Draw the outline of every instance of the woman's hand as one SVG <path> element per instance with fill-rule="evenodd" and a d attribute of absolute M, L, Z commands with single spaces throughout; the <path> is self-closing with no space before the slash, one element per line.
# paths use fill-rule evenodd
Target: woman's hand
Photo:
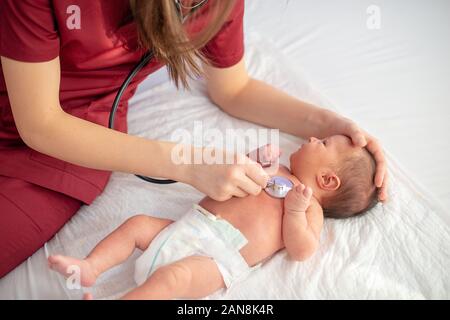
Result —
<path fill-rule="evenodd" d="M 332 131 L 336 134 L 342 134 L 350 137 L 353 142 L 356 146 L 365 147 L 373 156 L 377 165 L 374 184 L 379 188 L 378 198 L 381 202 L 387 200 L 387 186 L 388 176 L 386 162 L 383 150 L 379 141 L 363 130 L 355 123 L 351 120 L 343 117 L 339 117 L 339 121 L 333 126 Z"/>
<path fill-rule="evenodd" d="M 253 160 L 260 164 L 263 168 L 269 167 L 273 165 L 278 163 L 282 152 L 281 151 L 276 145 L 271 144 L 267 144 L 247 154 L 247 158 L 248 157 Z"/>
<path fill-rule="evenodd" d="M 223 152 L 225 159 L 234 159 L 230 165 L 223 160 L 223 164 L 192 164 L 190 168 L 188 183 L 200 191 L 204 193 L 213 199 L 219 201 L 224 201 L 229 199 L 234 196 L 237 197 L 245 197 L 249 195 L 258 195 L 267 184 L 269 180 L 269 177 L 260 164 L 250 159 L 244 155 Z"/>

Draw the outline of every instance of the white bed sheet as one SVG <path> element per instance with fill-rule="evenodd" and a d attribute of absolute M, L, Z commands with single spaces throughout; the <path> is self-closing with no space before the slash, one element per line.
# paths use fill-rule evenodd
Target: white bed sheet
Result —
<path fill-rule="evenodd" d="M 326 299 L 345 298 L 450 298 L 450 277 L 448 270 L 450 259 L 450 223 L 447 213 L 430 194 L 411 181 L 390 155 L 392 179 L 389 194 L 392 201 L 383 206 L 379 205 L 364 217 L 342 221 L 327 220 L 322 235 L 320 251 L 306 263 L 296 263 L 288 259 L 284 251 L 280 252 L 247 279 L 229 291 L 216 293 L 209 298 L 248 299 L 303 299 L 322 298 Z M 66 283 L 61 277 L 46 268 L 46 255 L 58 253 L 83 257 L 105 236 L 130 216 L 140 213 L 177 219 L 195 202 L 201 199 L 202 195 L 194 189 L 185 185 L 158 186 L 147 184 L 128 174 L 114 173 L 106 190 L 90 207 L 86 206 L 44 247 L 0 282 L 0 298 L 9 299 L 79 299 L 84 290 L 68 290 Z M 192 93 L 178 91 L 168 82 L 140 93 L 134 101 L 129 114 L 130 133 L 155 139 L 170 139 L 173 130 L 182 128 L 192 132 L 194 120 L 203 120 L 204 128 L 250 128 L 256 125 L 228 117 L 206 98 L 204 83 L 196 82 Z M 251 74 L 305 100 L 332 108 L 331 102 L 317 92 L 302 75 L 292 71 L 292 62 L 270 43 L 255 35 L 247 43 L 246 59 Z M 105 273 L 91 291 L 95 297 L 102 299 L 116 298 L 134 286 L 133 275 L 134 268 L 133 263 L 140 253 L 136 252 L 126 263 Z M 288 154 L 298 145 L 299 139 L 286 135 L 281 135 L 281 146 L 286 151 L 282 162 L 286 163 Z"/>

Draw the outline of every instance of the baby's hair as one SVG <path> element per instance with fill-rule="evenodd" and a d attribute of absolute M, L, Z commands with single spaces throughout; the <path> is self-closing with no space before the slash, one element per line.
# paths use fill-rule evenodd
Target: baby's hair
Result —
<path fill-rule="evenodd" d="M 337 166 L 336 173 L 342 183 L 333 195 L 323 199 L 323 206 L 324 216 L 330 218 L 341 219 L 362 214 L 366 212 L 375 206 L 377 202 L 377 188 L 374 183 L 374 178 L 376 170 L 376 163 L 373 157 L 366 148 L 362 148 L 362 151 L 351 155 L 346 158 Z"/>

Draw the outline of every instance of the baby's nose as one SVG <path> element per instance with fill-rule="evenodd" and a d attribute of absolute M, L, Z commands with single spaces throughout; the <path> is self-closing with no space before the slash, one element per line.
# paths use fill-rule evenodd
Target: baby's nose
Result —
<path fill-rule="evenodd" d="M 310 143 L 317 141 L 318 141 L 318 139 L 314 137 L 310 137 L 309 140 Z"/>

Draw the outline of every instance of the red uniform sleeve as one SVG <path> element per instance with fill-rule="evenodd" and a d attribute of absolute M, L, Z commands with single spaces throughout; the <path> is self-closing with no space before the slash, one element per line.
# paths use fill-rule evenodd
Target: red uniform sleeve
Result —
<path fill-rule="evenodd" d="M 229 18 L 218 33 L 207 44 L 202 50 L 202 52 L 211 62 L 214 67 L 222 68 L 231 67 L 240 61 L 244 54 L 244 34 L 243 29 L 244 7 L 244 0 L 236 0 L 236 3 L 231 13 Z"/>
<path fill-rule="evenodd" d="M 60 44 L 52 7 L 51 0 L 0 0 L 0 55 L 15 60 L 27 62 L 40 62 L 52 60 L 59 55 Z"/>

